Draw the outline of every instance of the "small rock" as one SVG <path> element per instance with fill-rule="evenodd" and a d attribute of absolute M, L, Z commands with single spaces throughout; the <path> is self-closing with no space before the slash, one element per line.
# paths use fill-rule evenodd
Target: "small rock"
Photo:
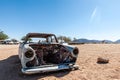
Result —
<path fill-rule="evenodd" d="M 97 59 L 97 63 L 103 64 L 108 63 L 109 63 L 109 59 L 107 58 L 98 57 Z"/>

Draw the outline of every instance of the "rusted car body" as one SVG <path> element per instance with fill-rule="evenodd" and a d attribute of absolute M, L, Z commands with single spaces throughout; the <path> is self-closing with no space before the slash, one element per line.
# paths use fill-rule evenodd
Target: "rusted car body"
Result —
<path fill-rule="evenodd" d="M 21 62 L 22 68 L 23 69 L 21 69 L 24 74 L 30 74 L 46 72 L 55 71 L 66 69 L 70 69 L 77 68 L 79 67 L 75 65 L 76 60 L 79 52 L 78 48 L 73 46 L 67 45 L 59 44 L 57 39 L 55 35 L 54 34 L 38 33 L 28 33 L 25 38 L 25 41 L 20 44 L 19 49 L 19 57 Z M 34 42 L 33 40 L 34 38 Z M 30 41 L 31 40 L 33 41 Z"/>

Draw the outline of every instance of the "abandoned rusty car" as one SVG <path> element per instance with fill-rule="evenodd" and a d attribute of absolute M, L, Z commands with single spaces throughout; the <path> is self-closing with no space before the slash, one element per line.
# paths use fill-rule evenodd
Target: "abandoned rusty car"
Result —
<path fill-rule="evenodd" d="M 19 58 L 21 62 L 22 68 L 23 69 L 21 69 L 24 74 L 30 74 L 46 72 L 62 70 L 67 69 L 78 69 L 78 66 L 76 65 L 75 64 L 79 51 L 77 47 L 72 46 L 68 45 L 60 44 L 57 39 L 55 35 L 54 34 L 40 33 L 28 33 L 25 38 L 24 42 L 21 43 L 19 47 Z"/>

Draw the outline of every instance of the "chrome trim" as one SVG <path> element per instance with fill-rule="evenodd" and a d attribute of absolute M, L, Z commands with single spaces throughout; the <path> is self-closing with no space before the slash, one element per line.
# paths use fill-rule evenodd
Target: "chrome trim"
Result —
<path fill-rule="evenodd" d="M 35 67 L 26 68 L 22 68 L 22 72 L 25 74 L 30 74 L 41 73 L 45 72 L 56 71 L 66 69 L 70 69 L 72 67 L 68 65 L 64 65 L 60 64 L 62 65 L 51 66 L 47 65 L 46 67 L 46 65 Z"/>

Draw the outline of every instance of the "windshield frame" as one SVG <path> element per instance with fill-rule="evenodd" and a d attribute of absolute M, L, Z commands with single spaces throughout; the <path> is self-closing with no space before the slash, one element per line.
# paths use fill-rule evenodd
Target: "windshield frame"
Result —
<path fill-rule="evenodd" d="M 54 37 L 56 43 L 58 43 L 58 41 L 55 35 L 53 34 L 41 33 L 28 33 L 25 38 L 24 44 L 25 43 L 27 43 L 30 37 L 31 38 L 46 38 L 46 42 L 48 42 L 48 38 L 51 37 L 51 40 L 52 40 L 52 37 Z M 51 41 L 51 42 L 52 42 L 52 41 Z"/>

